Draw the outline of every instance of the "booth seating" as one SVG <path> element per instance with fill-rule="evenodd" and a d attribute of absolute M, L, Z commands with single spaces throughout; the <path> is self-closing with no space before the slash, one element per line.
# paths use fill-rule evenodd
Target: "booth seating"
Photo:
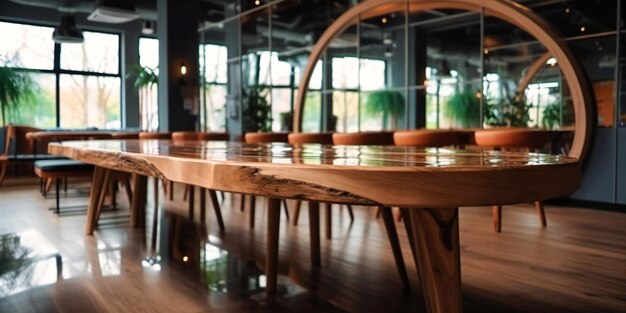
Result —
<path fill-rule="evenodd" d="M 48 180 L 50 179 L 55 181 L 56 194 L 55 195 L 56 204 L 55 211 L 58 215 L 60 212 L 60 188 L 61 180 L 64 179 L 76 177 L 92 177 L 94 166 L 91 164 L 87 164 L 76 160 L 66 159 L 61 159 L 59 160 L 39 160 L 34 162 L 34 173 L 40 178 L 44 180 Z"/>

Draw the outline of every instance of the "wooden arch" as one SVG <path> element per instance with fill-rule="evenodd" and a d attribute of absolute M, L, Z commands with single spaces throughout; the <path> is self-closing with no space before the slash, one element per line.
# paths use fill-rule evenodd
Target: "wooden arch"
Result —
<path fill-rule="evenodd" d="M 582 160 L 586 153 L 591 139 L 592 123 L 592 98 L 584 72 L 569 49 L 549 23 L 526 7 L 508 0 L 368 0 L 349 9 L 330 25 L 313 47 L 301 79 L 295 104 L 294 131 L 300 132 L 304 104 L 309 83 L 315 64 L 331 41 L 352 25 L 356 24 L 358 20 L 371 18 L 385 14 L 408 11 L 410 13 L 429 10 L 444 9 L 458 9 L 477 12 L 484 10 L 484 14 L 498 18 L 514 25 L 532 35 L 545 46 L 548 52 L 557 59 L 570 90 L 575 114 L 575 133 L 569 155 Z"/>
<path fill-rule="evenodd" d="M 517 88 L 517 92 L 522 95 L 523 95 L 528 86 L 534 77 L 543 69 L 551 55 L 550 53 L 545 53 L 535 60 L 528 69 L 526 73 L 522 78 L 519 83 Z"/>

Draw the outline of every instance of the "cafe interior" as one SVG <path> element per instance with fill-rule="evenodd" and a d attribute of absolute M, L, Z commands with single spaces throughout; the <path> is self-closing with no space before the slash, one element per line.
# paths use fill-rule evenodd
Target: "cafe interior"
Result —
<path fill-rule="evenodd" d="M 626 312 L 626 2 L 619 0 L 0 0 L 0 312 Z"/>

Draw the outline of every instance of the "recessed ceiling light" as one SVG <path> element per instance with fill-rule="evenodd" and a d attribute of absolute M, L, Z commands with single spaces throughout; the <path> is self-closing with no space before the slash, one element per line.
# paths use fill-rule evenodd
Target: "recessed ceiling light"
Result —
<path fill-rule="evenodd" d="M 585 26 L 581 26 L 583 27 L 580 27 L 580 31 L 583 32 L 585 32 L 586 29 Z"/>

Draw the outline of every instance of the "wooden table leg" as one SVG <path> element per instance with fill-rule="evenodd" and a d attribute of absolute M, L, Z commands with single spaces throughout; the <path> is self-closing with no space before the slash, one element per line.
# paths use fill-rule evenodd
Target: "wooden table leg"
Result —
<path fill-rule="evenodd" d="M 95 221 L 97 213 L 97 206 L 102 192 L 104 192 L 102 186 L 105 177 L 106 169 L 98 166 L 94 167 L 94 171 L 91 183 L 90 195 L 85 226 L 85 235 L 92 235 L 95 227 Z"/>
<path fill-rule="evenodd" d="M 406 290 L 410 290 L 410 285 L 406 268 L 403 258 L 401 249 L 395 226 L 393 215 L 390 207 L 381 207 L 381 215 L 384 222 L 385 227 L 395 260 L 396 266 L 405 289 Z"/>
<path fill-rule="evenodd" d="M 200 187 L 199 186 L 200 198 L 200 221 L 203 223 L 207 222 L 206 221 L 206 195 L 207 191 L 206 188 Z"/>
<path fill-rule="evenodd" d="M 417 253 L 418 274 L 425 300 L 426 312 L 441 313 L 460 313 L 462 309 L 461 283 L 460 255 L 458 217 L 458 208 L 436 209 L 430 209 L 412 208 L 410 213 L 412 232 Z"/>
<path fill-rule="evenodd" d="M 327 240 L 332 238 L 332 205 L 329 203 L 324 203 L 325 207 L 325 223 L 326 225 L 325 230 Z"/>
<path fill-rule="evenodd" d="M 134 192 L 133 199 L 131 207 L 131 226 L 135 227 L 139 226 L 141 217 L 145 215 L 141 212 L 144 212 L 146 203 L 147 191 L 147 177 L 142 175 L 133 174 L 133 188 Z"/>
<path fill-rule="evenodd" d="M 298 223 L 298 222 L 302 201 L 300 200 L 295 200 L 294 210 L 293 217 L 292 222 L 293 220 L 293 224 L 295 227 Z"/>
<path fill-rule="evenodd" d="M 320 246 L 320 223 L 319 202 L 308 202 L 309 215 L 310 235 L 310 249 L 311 259 L 312 265 L 318 267 L 321 265 Z"/>
<path fill-rule="evenodd" d="M 280 218 L 281 200 L 278 198 L 269 198 L 268 201 L 266 239 L 266 259 L 265 270 L 267 279 L 266 290 L 266 294 L 275 294 L 277 286 L 278 256 L 279 236 Z"/>
<path fill-rule="evenodd" d="M 224 232 L 225 228 L 219 202 L 217 198 L 217 194 L 215 190 L 213 190 L 209 189 L 209 193 L 214 211 L 218 224 L 220 231 L 220 232 Z"/>

